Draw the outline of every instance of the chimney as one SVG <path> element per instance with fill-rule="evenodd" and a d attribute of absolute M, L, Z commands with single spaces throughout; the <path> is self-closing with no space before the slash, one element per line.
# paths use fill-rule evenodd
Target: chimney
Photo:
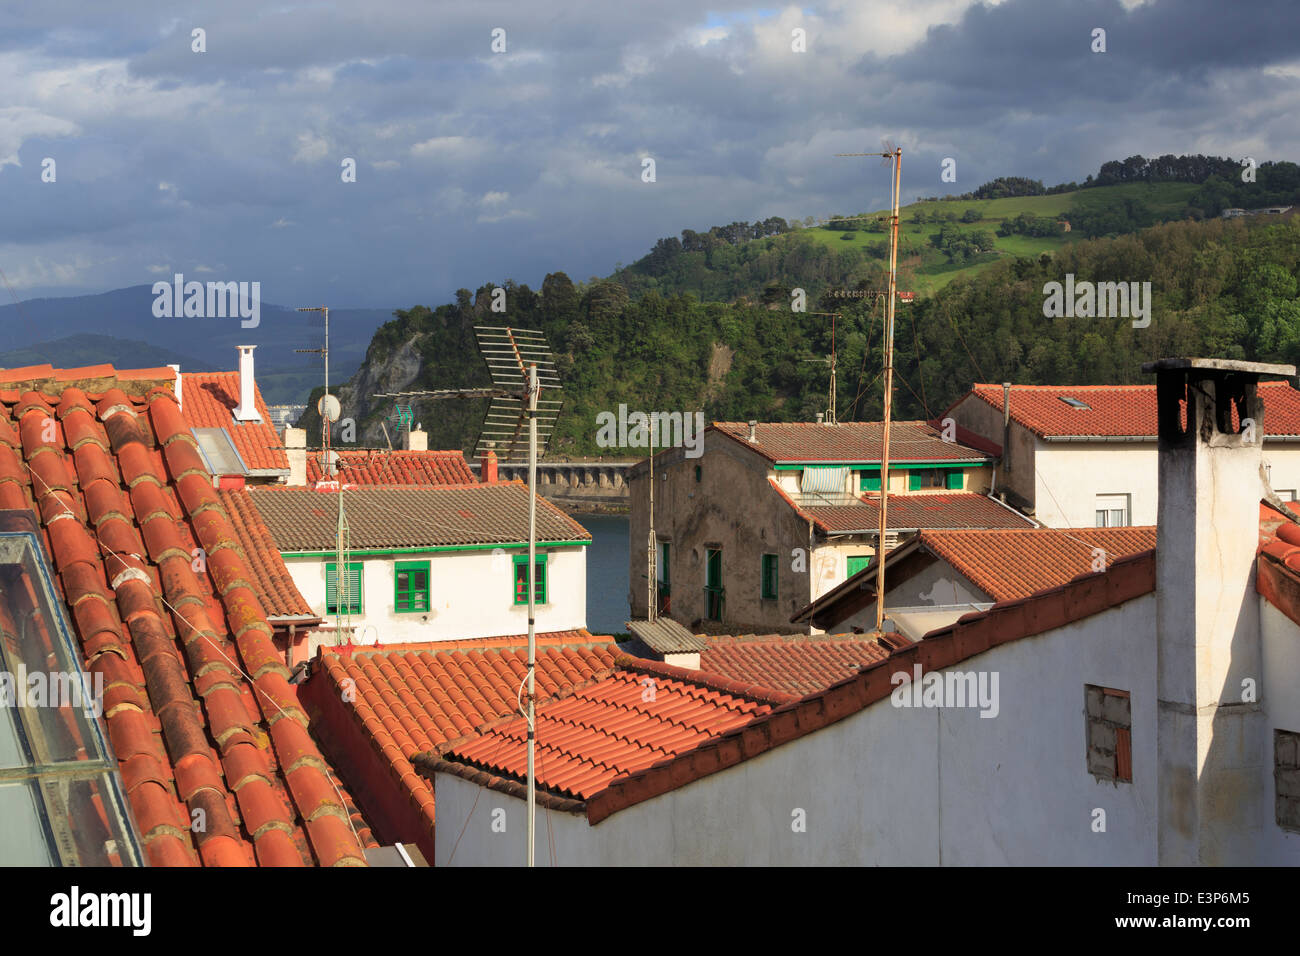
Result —
<path fill-rule="evenodd" d="M 819 424 L 824 424 L 824 412 L 816 412 L 816 422 Z"/>
<path fill-rule="evenodd" d="M 253 351 L 257 347 L 253 345 L 242 345 L 237 347 L 239 354 L 238 376 L 239 402 L 233 413 L 236 420 L 242 422 L 260 422 L 261 418 L 256 407 Z"/>
<path fill-rule="evenodd" d="M 306 463 L 307 459 L 306 442 L 306 430 L 286 425 L 282 431 L 280 443 L 284 446 L 289 463 L 290 471 L 287 481 L 288 486 L 305 486 L 307 482 L 307 476 Z"/>
<path fill-rule="evenodd" d="M 489 447 L 480 458 L 479 479 L 482 484 L 494 484 L 498 482 L 498 459 L 493 449 Z"/>
<path fill-rule="evenodd" d="M 418 424 L 414 427 L 407 430 L 404 437 L 404 449 L 410 451 L 428 451 L 428 437 L 427 432 L 421 429 Z"/>
<path fill-rule="evenodd" d="M 1253 582 L 1260 518 L 1263 405 L 1256 393 L 1261 376 L 1294 376 L 1293 367 L 1223 360 L 1175 358 L 1145 364 L 1143 370 L 1156 373 L 1159 458 L 1157 584 L 1156 726 L 1157 856 L 1158 865 L 1237 865 L 1254 859 L 1255 845 L 1273 801 L 1251 798 L 1266 775 L 1263 716 L 1256 696 L 1243 693 L 1247 677 L 1257 686 L 1261 675 L 1260 612 Z M 1251 427 L 1233 427 L 1234 406 L 1240 420 L 1253 419 Z M 1140 688 L 1131 688 L 1137 716 Z M 1183 429 L 1181 403 L 1185 403 L 1187 426 Z"/>
<path fill-rule="evenodd" d="M 1002 457 L 1004 473 L 1009 473 L 1012 469 L 1010 458 L 1010 416 L 1009 412 L 1011 383 L 1005 381 L 1002 386 L 1004 399 L 1003 406 L 1004 421 L 1003 426 Z"/>
<path fill-rule="evenodd" d="M 176 374 L 176 378 L 174 387 L 174 391 L 176 398 L 179 407 L 183 410 L 181 370 L 179 364 L 169 364 L 168 367 L 172 368 Z"/>
<path fill-rule="evenodd" d="M 757 443 L 756 432 L 756 427 L 757 423 L 756 420 L 751 420 L 747 422 L 749 431 L 748 436 L 748 441 L 752 443 Z"/>

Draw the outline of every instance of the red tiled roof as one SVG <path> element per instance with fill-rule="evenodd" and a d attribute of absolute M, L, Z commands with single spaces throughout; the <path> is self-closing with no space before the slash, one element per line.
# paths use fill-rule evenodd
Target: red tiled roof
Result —
<path fill-rule="evenodd" d="M 773 462 L 839 463 L 880 461 L 883 448 L 883 422 L 853 422 L 828 425 L 817 423 L 760 423 L 755 426 L 756 442 L 749 442 L 749 424 L 737 422 L 718 422 L 710 426 Z M 955 442 L 945 442 L 936 426 L 923 421 L 895 422 L 891 424 L 890 447 L 891 462 L 928 461 L 985 461 L 991 452 Z M 980 440 L 983 448 L 997 447 Z"/>
<path fill-rule="evenodd" d="M 1258 553 L 1256 584 L 1256 591 L 1294 622 L 1300 625 L 1300 526 L 1290 521 L 1280 512 L 1265 503 L 1260 504 L 1260 539 Z M 1287 507 L 1293 514 L 1300 515 L 1295 504 Z"/>
<path fill-rule="evenodd" d="M 802 698 L 777 697 L 742 714 L 740 701 L 756 699 L 744 693 L 729 699 L 711 677 L 664 665 L 618 658 L 618 672 L 538 710 L 538 801 L 569 812 L 582 812 L 593 826 L 613 813 L 671 791 L 824 728 L 890 696 L 895 687 L 894 673 L 929 672 L 950 667 L 999 645 L 1056 629 L 1155 591 L 1155 551 L 1112 562 L 1107 571 L 1087 574 L 1058 588 L 972 614 L 859 670 L 856 674 Z M 421 774 L 452 773 L 485 787 L 523 796 L 522 719 L 514 718 L 465 741 L 452 742 L 413 761 Z M 663 674 L 680 683 L 666 699 L 656 685 L 656 701 L 642 703 L 637 673 Z M 645 714 L 662 702 L 661 713 Z"/>
<path fill-rule="evenodd" d="M 313 613 L 296 587 L 271 536 L 247 491 L 242 489 L 219 490 L 218 494 L 227 513 L 239 542 L 242 555 L 253 574 L 254 590 L 271 620 L 303 618 L 318 622 L 319 617 Z"/>
<path fill-rule="evenodd" d="M 354 549 L 410 548 L 480 544 L 511 545 L 528 540 L 528 488 L 519 481 L 491 484 L 385 487 L 363 487 L 343 492 Z M 332 551 L 336 547 L 337 507 L 335 493 L 299 487 L 266 486 L 250 488 L 252 498 L 280 551 Z M 591 541 L 590 533 L 557 507 L 539 495 L 536 510 L 537 540 L 579 543 Z"/>
<path fill-rule="evenodd" d="M 1010 415 L 1015 420 L 1042 438 L 1086 437 L 1129 437 L 1156 438 L 1156 389 L 1154 384 L 1136 385 L 1052 386 L 1013 385 L 1010 391 Z M 1259 384 L 1258 393 L 1265 403 L 1265 437 L 1300 437 L 1300 394 L 1286 382 L 1264 382 Z M 1002 385 L 977 384 L 958 403 L 973 394 L 1000 411 L 1004 408 Z M 1091 407 L 1087 409 L 1074 408 L 1063 401 L 1065 397 L 1074 398 Z"/>
<path fill-rule="evenodd" d="M 1030 519 L 986 496 L 971 492 L 956 492 L 951 494 L 925 493 L 889 496 L 887 523 L 890 530 L 911 530 L 931 528 L 1018 528 L 1035 527 Z M 800 516 L 812 520 L 821 531 L 829 533 L 840 533 L 877 531 L 879 526 L 879 496 L 860 497 L 856 504 L 801 506 L 782 489 L 775 479 L 769 479 L 771 485 Z"/>
<path fill-rule="evenodd" d="M 863 666 L 887 658 L 891 651 L 871 638 L 851 635 L 817 636 L 773 635 L 715 636 L 709 638 L 709 646 L 700 653 L 700 670 L 745 683 L 801 696 L 829 686 L 853 674 Z"/>
<path fill-rule="evenodd" d="M 0 372 L 0 509 L 31 508 L 38 513 L 60 592 L 80 641 L 87 671 L 104 676 L 106 727 L 149 861 L 154 865 L 332 865 L 365 863 L 345 805 L 312 738 L 262 605 L 250 584 L 254 576 L 241 555 L 234 529 L 167 384 L 132 398 L 119 384 L 100 394 L 57 382 L 10 399 L 14 372 Z M 192 570 L 193 550 L 206 550 L 206 573 Z M 191 830 L 190 820 L 201 809 L 207 829 Z"/>
<path fill-rule="evenodd" d="M 377 824 L 388 829 L 387 839 L 418 843 L 428 860 L 433 860 L 434 796 L 428 781 L 413 772 L 411 758 L 451 739 L 461 737 L 490 721 L 515 712 L 520 684 L 526 673 L 527 649 L 514 638 L 455 642 L 415 650 L 323 648 L 323 668 L 304 685 L 304 701 L 329 728 L 334 754 Z M 565 634 L 538 635 L 536 687 L 543 699 L 609 668 L 617 649 L 610 638 L 597 638 L 584 631 Z"/>
<path fill-rule="evenodd" d="M 447 485 L 476 483 L 477 479 L 459 450 L 445 451 L 418 451 L 396 450 L 391 452 L 377 451 L 341 451 L 339 477 L 345 484 L 368 485 Z M 307 482 L 311 486 L 323 478 L 318 452 L 309 451 L 307 455 Z"/>
<path fill-rule="evenodd" d="M 1039 591 L 1060 586 L 1079 575 L 1093 571 L 1095 547 L 1105 552 L 1105 563 L 1153 549 L 1156 545 L 1156 527 L 1142 527 L 1061 529 L 1039 528 L 1019 530 L 928 530 L 921 532 L 921 543 L 999 603 L 1022 598 Z"/>
<path fill-rule="evenodd" d="M 717 736 L 740 727 L 797 697 L 655 662 L 619 656 L 614 669 L 539 706 L 536 713 L 536 776 L 538 788 L 564 799 L 588 802 L 619 780 L 689 752 Z M 479 734 L 444 745 L 436 751 L 444 762 L 462 765 L 517 782 L 526 780 L 526 718 L 514 716 L 487 726 Z"/>
<path fill-rule="evenodd" d="M 232 413 L 239 403 L 239 372 L 183 372 L 182 377 L 182 399 L 184 421 L 189 428 L 224 428 L 230 436 L 232 442 L 248 469 L 255 471 L 289 471 L 288 459 L 260 391 L 254 383 L 255 405 L 262 422 L 237 422 Z"/>

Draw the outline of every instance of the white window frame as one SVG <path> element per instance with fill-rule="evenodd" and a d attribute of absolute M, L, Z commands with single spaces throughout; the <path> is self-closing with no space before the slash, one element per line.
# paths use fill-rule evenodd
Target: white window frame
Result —
<path fill-rule="evenodd" d="M 1096 495 L 1094 514 L 1097 528 L 1121 527 L 1130 526 L 1132 521 L 1131 494 L 1121 493 L 1109 493 Z M 1114 516 L 1119 513 L 1121 520 L 1116 521 Z"/>

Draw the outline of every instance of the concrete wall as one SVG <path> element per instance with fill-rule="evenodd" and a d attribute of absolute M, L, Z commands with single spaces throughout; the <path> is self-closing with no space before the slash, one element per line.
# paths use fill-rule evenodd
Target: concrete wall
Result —
<path fill-rule="evenodd" d="M 1034 484 L 1035 454 L 1039 441 L 1033 433 L 1013 421 L 1011 425 L 1010 440 L 1003 452 L 1003 458 L 997 470 L 996 479 L 997 488 L 1010 490 L 1032 506 L 1035 500 L 1036 489 Z M 969 393 L 949 414 L 957 424 L 1000 446 L 1004 444 L 1002 410 Z M 1006 470 L 1009 461 L 1012 470 Z"/>
<path fill-rule="evenodd" d="M 1035 518 L 1049 527 L 1096 527 L 1097 495 L 1129 494 L 1130 525 L 1150 526 L 1157 523 L 1158 484 L 1157 448 L 1154 441 L 1137 443 L 1039 442 L 1035 454 L 1037 469 L 1035 476 Z"/>
<path fill-rule="evenodd" d="M 1156 599 L 1150 594 L 1065 628 L 1007 644 L 961 663 L 956 670 L 998 673 L 998 715 L 987 719 L 976 709 L 899 709 L 887 698 L 833 725 L 743 763 L 617 813 L 591 828 L 582 817 L 551 812 L 556 858 L 561 865 L 978 865 L 1153 865 L 1156 861 Z M 1085 683 L 1131 691 L 1133 783 L 1100 782 L 1087 771 Z M 516 864 L 522 859 L 523 803 L 502 794 L 483 790 L 453 864 Z M 437 775 L 439 865 L 443 865 L 465 822 L 478 788 L 456 778 Z M 506 808 L 512 838 L 492 833 L 490 807 Z M 1300 846 L 1276 849 L 1276 862 L 1300 863 Z M 793 832 L 796 809 L 805 811 L 807 832 Z M 1098 810 L 1104 811 L 1105 832 L 1096 832 Z"/>
<path fill-rule="evenodd" d="M 491 551 L 434 552 L 353 558 L 363 564 L 363 591 L 362 614 L 351 616 L 358 643 L 404 643 L 519 634 L 527 632 L 527 605 L 513 605 L 513 554 L 525 554 L 527 550 L 514 548 L 496 555 Z M 586 627 L 586 547 L 539 549 L 547 555 L 547 604 L 538 606 L 536 628 L 540 632 Z M 396 612 L 394 605 L 394 574 L 396 561 L 430 561 L 430 612 Z M 334 615 L 326 616 L 325 570 L 332 557 L 284 557 L 291 577 L 311 609 L 332 626 Z M 323 638 L 313 636 L 309 651 L 312 655 Z"/>

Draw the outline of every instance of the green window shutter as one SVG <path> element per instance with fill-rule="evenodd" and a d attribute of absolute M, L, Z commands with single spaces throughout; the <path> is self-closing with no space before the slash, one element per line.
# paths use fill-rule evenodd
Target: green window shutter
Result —
<path fill-rule="evenodd" d="M 952 469 L 947 472 L 947 477 L 946 487 L 950 490 L 961 490 L 963 487 L 963 480 L 964 472 L 960 469 Z"/>
<path fill-rule="evenodd" d="M 761 599 L 776 599 L 778 590 L 777 575 L 777 564 L 778 556 L 774 554 L 763 554 L 762 558 L 761 575 Z"/>
<path fill-rule="evenodd" d="M 527 554 L 513 555 L 513 599 L 515 605 L 526 605 L 528 601 L 527 578 Z M 534 599 L 536 604 L 545 604 L 547 600 L 547 578 L 546 574 L 547 554 L 537 552 L 534 573 Z"/>
<path fill-rule="evenodd" d="M 858 556 L 849 556 L 847 560 L 848 564 L 848 576 L 851 577 L 870 564 L 872 557 L 867 555 L 860 555 Z"/>
<path fill-rule="evenodd" d="M 399 613 L 426 612 L 430 609 L 430 562 L 396 562 L 394 575 L 395 581 L 394 609 Z"/>
<path fill-rule="evenodd" d="M 362 611 L 362 587 L 363 579 L 361 562 L 350 562 L 344 581 L 347 593 L 347 613 L 359 615 Z M 338 571 L 336 562 L 326 562 L 326 614 L 339 614 L 340 589 L 338 585 Z"/>
<path fill-rule="evenodd" d="M 921 472 L 917 470 L 911 470 L 908 474 L 908 485 L 909 491 L 914 491 L 921 490 L 923 486 L 923 476 Z"/>
<path fill-rule="evenodd" d="M 860 491 L 881 491 L 880 471 L 877 469 L 873 471 L 860 471 L 859 484 Z"/>

